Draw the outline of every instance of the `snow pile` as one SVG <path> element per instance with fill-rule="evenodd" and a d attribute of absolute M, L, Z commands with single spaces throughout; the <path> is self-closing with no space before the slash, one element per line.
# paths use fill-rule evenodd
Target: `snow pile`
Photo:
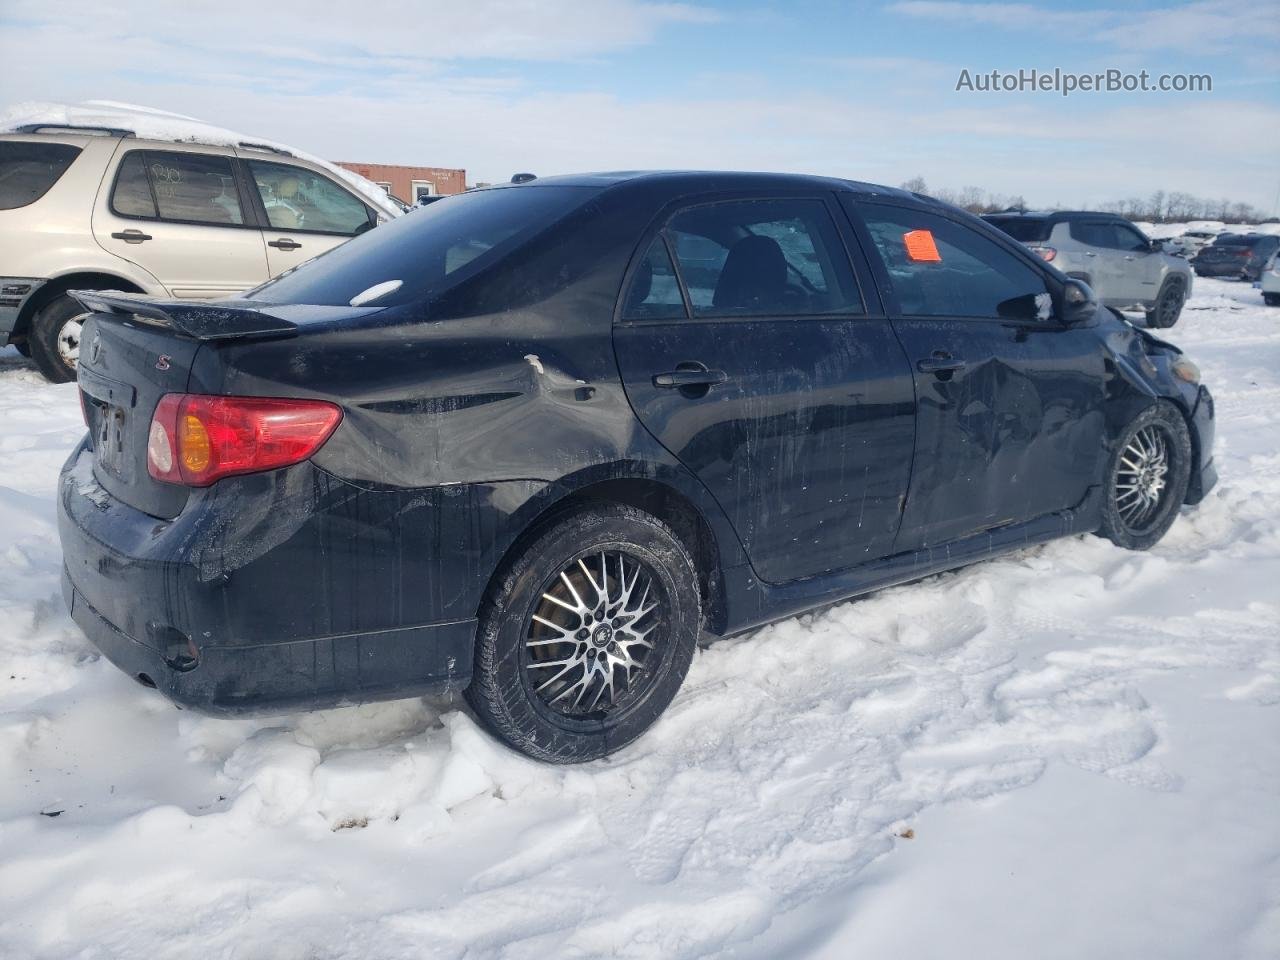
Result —
<path fill-rule="evenodd" d="M 90 100 L 80 104 L 67 104 L 38 101 L 22 102 L 0 113 L 0 132 L 11 131 L 29 124 L 96 126 L 130 130 L 140 138 L 165 141 L 189 142 L 233 147 L 245 143 L 284 150 L 298 158 L 321 166 L 361 195 L 367 202 L 387 218 L 399 217 L 404 211 L 390 199 L 382 188 L 353 172 L 290 146 L 262 138 L 238 133 L 183 115 L 141 106 L 104 100 Z"/>
<path fill-rule="evenodd" d="M 672 708 L 651 733 L 613 759 L 567 770 L 529 763 L 488 739 L 455 700 L 416 700 L 282 717 L 218 720 L 178 711 L 97 657 L 62 610 L 53 500 L 58 464 L 82 431 L 73 387 L 45 385 L 10 348 L 0 360 L 0 956 L 339 958 L 747 957 L 956 956 L 1029 957 L 1273 958 L 1280 943 L 1280 596 L 1280 315 L 1244 284 L 1202 279 L 1171 337 L 1190 351 L 1218 396 L 1220 487 L 1150 554 L 1126 553 L 1093 536 L 1060 541 L 787 622 L 703 649 Z"/>

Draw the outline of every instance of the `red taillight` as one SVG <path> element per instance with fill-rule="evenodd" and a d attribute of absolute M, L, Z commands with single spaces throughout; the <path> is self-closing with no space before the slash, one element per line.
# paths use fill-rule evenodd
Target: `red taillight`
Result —
<path fill-rule="evenodd" d="M 1047 262 L 1052 262 L 1055 258 L 1057 253 L 1056 249 L 1051 247 L 1038 245 L 1032 245 L 1028 248 Z"/>
<path fill-rule="evenodd" d="M 1236 251 L 1236 256 L 1248 258 L 1247 257 L 1251 256 L 1251 250 L 1246 248 L 1244 249 L 1240 249 Z"/>
<path fill-rule="evenodd" d="M 318 400 L 167 394 L 159 401 L 150 428 L 147 447 L 148 472 L 157 480 L 191 486 L 207 486 L 226 476 L 264 471 L 294 464 L 311 457 L 327 440 L 342 418 L 340 407 Z"/>

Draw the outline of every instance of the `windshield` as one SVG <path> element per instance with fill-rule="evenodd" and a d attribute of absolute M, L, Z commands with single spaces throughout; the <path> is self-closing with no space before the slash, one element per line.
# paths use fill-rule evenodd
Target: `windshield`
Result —
<path fill-rule="evenodd" d="M 987 217 L 988 221 L 1014 239 L 1024 243 L 1038 243 L 1047 240 L 1051 231 L 1049 222 L 1042 218 L 1016 217 Z"/>
<path fill-rule="evenodd" d="M 530 185 L 481 190 L 444 198 L 362 235 L 246 294 L 246 298 L 269 303 L 295 303 L 342 306 L 357 300 L 364 305 L 382 307 L 412 302 L 443 290 L 492 263 L 585 202 L 599 190 L 595 187 Z M 386 292 L 374 297 L 376 286 Z"/>

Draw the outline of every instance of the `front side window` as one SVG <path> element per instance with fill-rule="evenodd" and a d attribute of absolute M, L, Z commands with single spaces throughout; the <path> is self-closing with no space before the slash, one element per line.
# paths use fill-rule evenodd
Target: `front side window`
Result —
<path fill-rule="evenodd" d="M 729 201 L 691 208 L 676 215 L 666 227 L 695 316 L 797 316 L 863 312 L 862 304 L 844 249 L 825 204 L 820 199 Z"/>
<path fill-rule="evenodd" d="M 1048 319 L 1052 303 L 1042 275 L 1014 254 L 977 231 L 949 219 L 921 210 L 860 202 L 856 208 L 865 223 L 888 274 L 901 313 L 906 316 L 944 316 L 1001 319 Z"/>
<path fill-rule="evenodd" d="M 1115 234 L 1115 244 L 1117 249 L 1132 251 L 1148 250 L 1149 245 L 1143 236 L 1135 229 L 1125 224 L 1115 223 L 1113 226 Z"/>
<path fill-rule="evenodd" d="M 66 144 L 17 141 L 0 142 L 0 209 L 13 209 L 29 205 L 42 197 L 61 177 L 82 150 L 78 147 Z"/>
<path fill-rule="evenodd" d="M 632 278 L 622 313 L 623 320 L 651 319 L 680 319 L 686 316 L 683 298 L 673 264 L 662 235 L 655 238 Z"/>
<path fill-rule="evenodd" d="M 231 162 L 227 157 L 154 151 L 129 151 L 122 160 L 111 198 L 112 209 L 119 215 L 213 225 L 244 225 L 244 216 L 239 201 Z"/>
<path fill-rule="evenodd" d="M 249 159 L 248 165 L 264 206 L 270 228 L 277 230 L 318 232 L 350 236 L 369 228 L 370 224 L 368 210 L 362 202 L 327 178 L 311 171 L 295 166 Z"/>

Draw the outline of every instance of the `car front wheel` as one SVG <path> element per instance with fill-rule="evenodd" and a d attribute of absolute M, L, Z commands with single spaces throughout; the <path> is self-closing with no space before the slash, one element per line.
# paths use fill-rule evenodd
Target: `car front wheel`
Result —
<path fill-rule="evenodd" d="M 1179 278 L 1169 278 L 1162 287 L 1152 309 L 1146 312 L 1148 326 L 1156 328 L 1168 328 L 1173 326 L 1178 320 L 1185 301 L 1185 286 Z"/>
<path fill-rule="evenodd" d="M 699 635 L 701 612 L 697 572 L 685 546 L 665 523 L 644 511 L 623 504 L 588 503 L 565 512 L 533 539 L 492 585 L 480 615 L 473 679 L 465 694 L 480 720 L 501 739 L 528 756 L 551 762 L 578 762 L 602 757 L 630 743 L 652 725 L 675 696 L 690 665 Z"/>
<path fill-rule="evenodd" d="M 1160 401 L 1138 415 L 1121 433 L 1109 462 L 1101 534 L 1125 549 L 1147 550 L 1161 539 L 1172 524 L 1185 498 L 1191 470 L 1192 450 L 1188 429 L 1180 412 L 1168 401 Z"/>

